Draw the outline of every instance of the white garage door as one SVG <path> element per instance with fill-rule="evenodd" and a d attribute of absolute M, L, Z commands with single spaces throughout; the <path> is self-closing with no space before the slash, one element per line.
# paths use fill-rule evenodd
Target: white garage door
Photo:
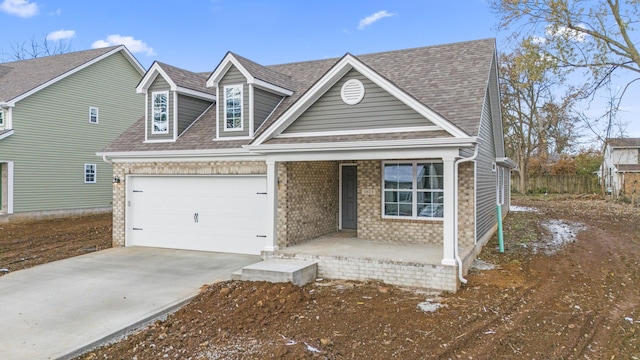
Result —
<path fill-rule="evenodd" d="M 262 176 L 133 176 L 128 178 L 127 197 L 127 246 L 145 246 L 249 254 L 258 254 L 265 248 L 266 220 L 266 177 Z"/>

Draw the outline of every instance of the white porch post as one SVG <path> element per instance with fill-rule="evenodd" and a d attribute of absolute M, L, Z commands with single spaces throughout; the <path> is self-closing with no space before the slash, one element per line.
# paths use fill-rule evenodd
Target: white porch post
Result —
<path fill-rule="evenodd" d="M 271 160 L 266 160 L 267 168 L 267 206 L 266 229 L 265 251 L 269 252 L 278 251 L 276 232 L 277 228 L 276 224 L 277 220 L 277 212 L 278 170 L 277 172 L 278 162 Z"/>
<path fill-rule="evenodd" d="M 455 256 L 455 228 L 454 230 L 455 222 L 455 192 L 456 180 L 454 177 L 455 158 L 450 157 L 448 158 L 443 158 L 444 208 L 443 215 L 443 254 L 442 263 L 443 265 L 454 266 L 456 265 Z"/>

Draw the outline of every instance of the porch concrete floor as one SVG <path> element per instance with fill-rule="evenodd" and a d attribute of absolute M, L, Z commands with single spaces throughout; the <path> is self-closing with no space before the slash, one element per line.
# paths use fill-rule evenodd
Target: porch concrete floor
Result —
<path fill-rule="evenodd" d="M 381 260 L 440 265 L 442 260 L 443 253 L 443 249 L 442 245 L 404 243 L 376 241 L 357 238 L 355 231 L 342 231 L 330 234 L 295 245 L 278 250 L 278 253 L 292 255 L 296 254 L 305 255 L 366 258 Z M 467 253 L 461 250 L 461 256 Z"/>

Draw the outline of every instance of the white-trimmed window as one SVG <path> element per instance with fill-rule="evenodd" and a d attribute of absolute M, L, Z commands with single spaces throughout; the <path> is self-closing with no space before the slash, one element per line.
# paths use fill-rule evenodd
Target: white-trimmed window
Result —
<path fill-rule="evenodd" d="M 5 119 L 4 121 L 5 116 L 5 112 L 1 110 L 0 111 L 0 128 L 3 128 L 5 125 Z"/>
<path fill-rule="evenodd" d="M 97 107 L 89 107 L 89 122 L 93 124 L 97 124 L 99 120 L 99 112 Z"/>
<path fill-rule="evenodd" d="M 243 123 L 242 119 L 243 111 L 242 101 L 243 97 L 243 85 L 233 85 L 231 86 L 224 86 L 224 108 L 225 130 L 243 130 Z"/>
<path fill-rule="evenodd" d="M 443 166 L 442 162 L 419 161 L 415 162 L 383 162 L 383 185 L 382 216 L 386 218 L 395 218 L 430 219 L 443 217 Z"/>
<path fill-rule="evenodd" d="M 96 164 L 84 164 L 84 182 L 87 183 L 96 183 L 96 173 L 97 171 Z"/>
<path fill-rule="evenodd" d="M 163 91 L 161 92 L 152 92 L 152 134 L 169 134 L 168 117 L 168 105 L 169 95 L 168 91 Z"/>

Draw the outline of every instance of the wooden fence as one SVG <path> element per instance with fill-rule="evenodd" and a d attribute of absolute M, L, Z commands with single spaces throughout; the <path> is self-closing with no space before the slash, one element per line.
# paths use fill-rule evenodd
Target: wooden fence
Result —
<path fill-rule="evenodd" d="M 511 192 L 528 193 L 555 193 L 584 194 L 599 193 L 601 188 L 598 177 L 594 175 L 545 175 L 534 177 L 529 177 L 526 192 L 520 190 L 519 175 L 517 172 L 513 172 L 511 178 Z"/>

